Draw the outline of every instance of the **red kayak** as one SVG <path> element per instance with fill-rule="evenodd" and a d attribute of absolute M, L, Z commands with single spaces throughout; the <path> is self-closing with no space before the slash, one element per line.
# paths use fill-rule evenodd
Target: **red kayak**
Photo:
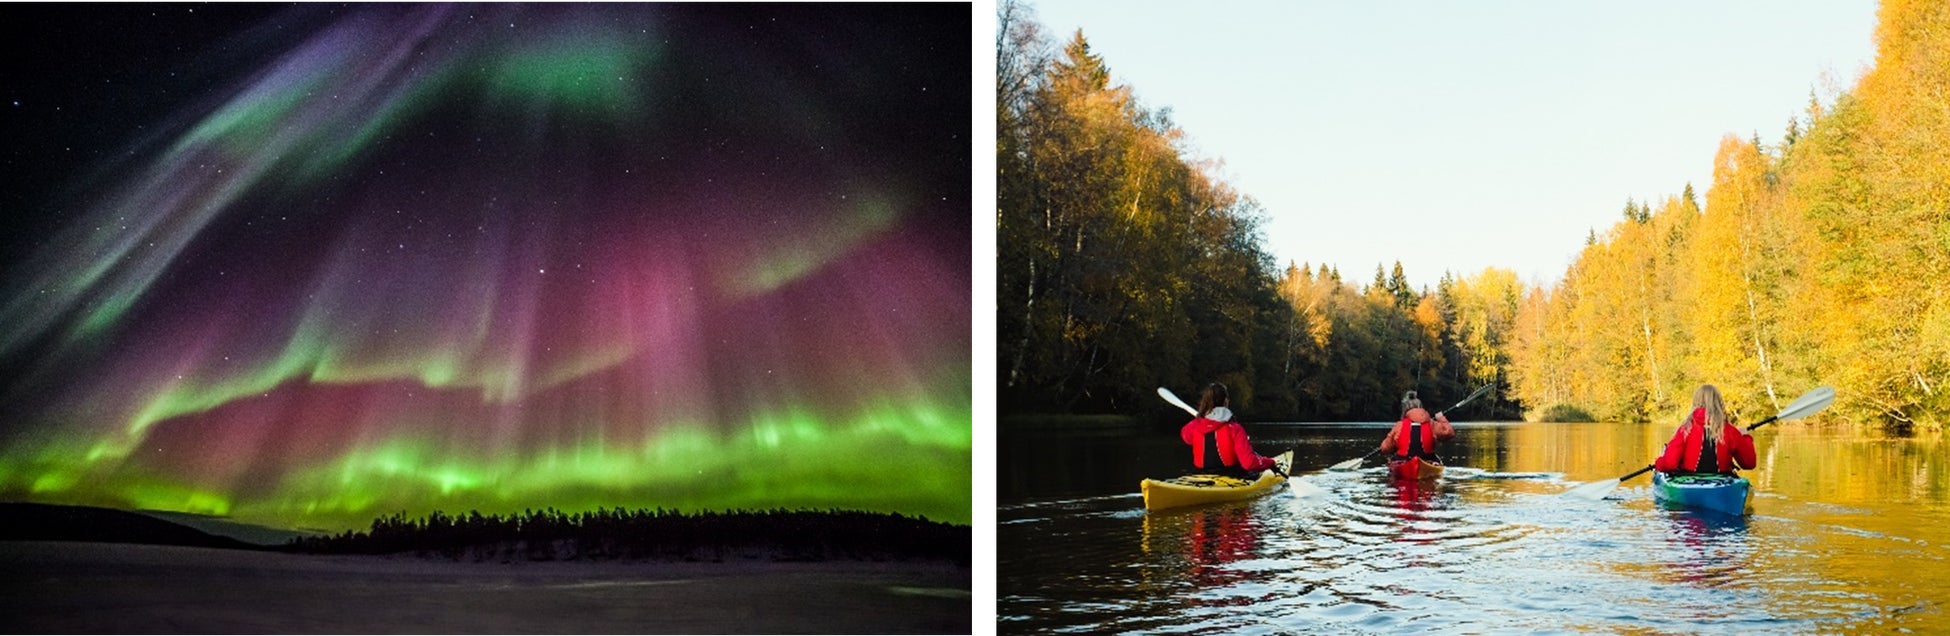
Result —
<path fill-rule="evenodd" d="M 1411 458 L 1404 460 L 1390 458 L 1388 465 L 1389 473 L 1392 479 L 1400 480 L 1421 481 L 1433 480 L 1440 477 L 1444 469 L 1444 464 L 1419 458 Z"/>

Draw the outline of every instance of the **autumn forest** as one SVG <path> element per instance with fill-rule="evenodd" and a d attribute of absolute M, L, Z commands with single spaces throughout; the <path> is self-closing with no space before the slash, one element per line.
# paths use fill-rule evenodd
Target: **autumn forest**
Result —
<path fill-rule="evenodd" d="M 1812 94 L 1801 115 L 1783 123 L 1777 137 L 1731 133 L 1719 142 L 1711 184 L 1674 183 L 1671 195 L 1648 200 L 1619 199 L 1622 212 L 1611 227 L 1594 228 L 1571 265 L 1553 283 L 1527 284 L 1506 268 L 1443 274 L 1435 288 L 1412 288 L 1400 266 L 1355 272 L 1302 262 L 1275 262 L 1259 229 L 1268 215 L 1323 212 L 1269 210 L 1215 177 L 1213 166 L 1191 154 L 1167 107 L 1141 104 L 1132 87 L 1112 82 L 1112 61 L 1092 53 L 1086 33 L 1046 34 L 1027 5 L 1006 0 L 997 7 L 997 388 L 1001 413 L 1161 413 L 1156 386 L 1191 390 L 1214 378 L 1232 387 L 1234 407 L 1253 420 L 1391 420 L 1401 390 L 1415 388 L 1444 406 L 1483 384 L 1498 384 L 1491 400 L 1468 418 L 1561 421 L 1645 421 L 1680 412 L 1700 382 L 1717 384 L 1741 420 L 1760 420 L 1815 385 L 1834 385 L 1838 398 L 1822 419 L 1897 430 L 1940 429 L 1950 418 L 1950 284 L 1950 184 L 1950 2 L 1885 0 L 1879 10 L 1874 65 L 1832 97 Z"/>

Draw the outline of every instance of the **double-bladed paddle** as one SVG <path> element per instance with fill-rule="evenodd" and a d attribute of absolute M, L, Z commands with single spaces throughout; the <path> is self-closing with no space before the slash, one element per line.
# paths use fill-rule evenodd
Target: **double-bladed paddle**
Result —
<path fill-rule="evenodd" d="M 1355 469 L 1368 459 L 1382 450 L 1378 447 L 1367 454 L 1355 459 L 1342 462 L 1332 465 L 1328 469 L 1338 471 Z M 1494 382 L 1483 386 L 1456 404 L 1436 414 L 1440 415 L 1449 410 L 1454 410 L 1485 394 L 1494 386 Z"/>
<path fill-rule="evenodd" d="M 1196 409 L 1183 401 L 1167 388 L 1159 387 L 1157 390 L 1159 395 L 1167 402 L 1182 409 L 1195 417 L 1199 416 Z"/>
<path fill-rule="evenodd" d="M 1788 405 L 1775 415 L 1748 426 L 1744 430 L 1750 432 L 1766 424 L 1779 420 L 1800 419 L 1820 411 L 1830 405 L 1835 397 L 1833 388 L 1828 386 L 1820 386 L 1804 394 Z M 1604 480 L 1578 486 L 1564 492 L 1563 495 L 1595 501 L 1603 498 L 1612 492 L 1621 482 L 1653 470 L 1654 465 L 1648 465 L 1615 479 Z"/>
<path fill-rule="evenodd" d="M 1183 401 L 1167 388 L 1159 387 L 1156 391 L 1165 401 L 1182 409 L 1195 417 L 1199 416 L 1196 409 Z M 1296 478 L 1289 478 L 1289 484 L 1301 497 L 1324 493 L 1321 489 L 1311 484 L 1307 484 Z M 1278 471 L 1276 466 L 1276 472 L 1281 472 L 1282 476 L 1287 476 L 1285 472 Z"/>

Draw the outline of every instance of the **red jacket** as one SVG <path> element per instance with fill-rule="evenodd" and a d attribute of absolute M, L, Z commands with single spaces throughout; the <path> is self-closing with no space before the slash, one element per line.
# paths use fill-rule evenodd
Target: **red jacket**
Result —
<path fill-rule="evenodd" d="M 1432 422 L 1425 422 L 1411 428 L 1412 421 L 1404 416 L 1396 425 L 1392 434 L 1385 438 L 1382 445 L 1385 452 L 1400 458 L 1408 458 L 1411 454 L 1411 449 L 1415 447 L 1415 437 L 1419 437 L 1419 447 L 1421 452 L 1416 455 L 1433 457 L 1437 441 L 1435 426 Z M 1419 430 L 1419 436 L 1413 435 L 1410 430 Z"/>
<path fill-rule="evenodd" d="M 1410 423 L 1419 423 L 1421 456 L 1428 458 L 1435 457 L 1435 445 L 1454 436 L 1454 431 L 1447 419 L 1438 413 L 1436 419 L 1431 419 L 1425 409 L 1415 408 L 1410 410 L 1392 429 L 1380 444 L 1380 451 L 1400 457 L 1409 456 L 1413 440 L 1409 438 Z"/>
<path fill-rule="evenodd" d="M 1241 425 L 1230 420 L 1230 411 L 1220 407 L 1212 410 L 1207 417 L 1200 417 L 1189 422 L 1181 428 L 1181 440 L 1192 446 L 1194 465 L 1202 469 L 1217 468 L 1219 464 L 1207 464 L 1211 460 L 1205 457 L 1204 435 L 1215 434 L 1220 462 L 1225 466 L 1236 466 L 1248 471 L 1259 471 L 1275 467 L 1274 459 L 1258 455 L 1252 448 L 1246 433 Z"/>
<path fill-rule="evenodd" d="M 1668 443 L 1662 456 L 1655 462 L 1654 468 L 1662 472 L 1693 472 L 1701 455 L 1705 431 L 1705 409 L 1696 408 L 1688 422 L 1683 424 Z M 1716 472 L 1731 474 L 1737 469 L 1751 469 L 1756 466 L 1757 458 L 1752 438 L 1733 424 L 1723 424 L 1722 440 L 1715 448 Z"/>

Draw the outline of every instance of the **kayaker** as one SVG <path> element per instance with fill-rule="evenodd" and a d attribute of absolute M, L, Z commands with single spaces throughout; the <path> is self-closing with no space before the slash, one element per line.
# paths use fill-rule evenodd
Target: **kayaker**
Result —
<path fill-rule="evenodd" d="M 1181 428 L 1181 439 L 1192 447 L 1193 465 L 1203 472 L 1223 474 L 1257 475 L 1261 470 L 1277 469 L 1276 460 L 1256 454 L 1242 425 L 1232 420 L 1227 389 L 1223 384 L 1214 382 L 1202 391 L 1198 407 L 1199 416 Z"/>
<path fill-rule="evenodd" d="M 1432 419 L 1418 398 L 1416 392 L 1411 390 L 1406 393 L 1402 401 L 1403 415 L 1380 444 L 1381 451 L 1398 459 L 1417 457 L 1433 462 L 1441 461 L 1435 452 L 1438 445 L 1454 437 L 1454 428 L 1444 415 L 1438 412 Z"/>
<path fill-rule="evenodd" d="M 1663 473 L 1682 473 L 1735 474 L 1736 469 L 1753 469 L 1757 459 L 1752 437 L 1729 422 L 1722 396 L 1715 386 L 1707 384 L 1695 390 L 1692 413 L 1683 421 L 1653 468 Z"/>

